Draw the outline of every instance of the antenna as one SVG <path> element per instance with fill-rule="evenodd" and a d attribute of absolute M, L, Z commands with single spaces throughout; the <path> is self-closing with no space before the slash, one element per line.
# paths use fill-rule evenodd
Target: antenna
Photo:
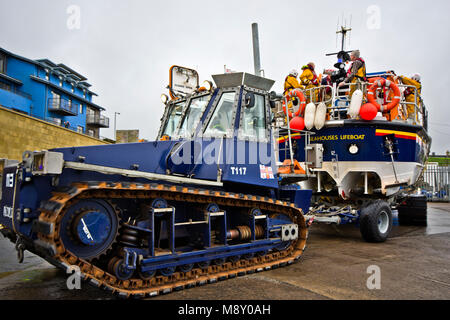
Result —
<path fill-rule="evenodd" d="M 325 54 L 328 56 L 336 55 L 341 54 L 345 52 L 348 53 L 352 51 L 345 51 L 346 39 L 349 47 L 350 45 L 350 35 L 352 30 L 351 26 L 352 22 L 352 15 L 350 15 L 349 24 L 349 26 L 347 26 L 347 19 L 344 19 L 344 14 L 342 14 L 342 21 L 339 16 L 338 18 L 336 34 L 336 48 L 337 46 L 337 41 L 340 33 L 341 35 L 341 48 L 340 52 L 336 53 Z"/>
<path fill-rule="evenodd" d="M 351 31 L 352 29 L 345 26 L 341 26 L 340 28 L 341 29 L 336 32 L 338 35 L 339 33 L 342 34 L 341 43 L 341 51 L 345 51 L 345 42 L 347 35 L 347 33 Z"/>
<path fill-rule="evenodd" d="M 351 40 L 352 24 L 352 15 L 350 15 L 350 21 L 349 28 L 350 28 L 348 40 L 348 46 L 350 46 Z"/>
<path fill-rule="evenodd" d="M 337 20 L 336 31 L 336 42 L 335 46 L 337 47 L 338 39 L 338 35 L 337 31 L 339 30 L 339 16 Z"/>

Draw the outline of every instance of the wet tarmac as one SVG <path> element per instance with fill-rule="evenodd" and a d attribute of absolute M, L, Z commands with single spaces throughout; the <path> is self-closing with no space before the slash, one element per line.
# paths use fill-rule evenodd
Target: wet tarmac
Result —
<path fill-rule="evenodd" d="M 339 227 L 317 225 L 311 226 L 308 247 L 299 263 L 287 267 L 246 276 L 153 298 L 152 300 L 183 299 L 190 300 L 222 299 L 239 300 L 245 299 L 256 300 L 303 299 L 309 300 L 326 299 L 450 299 L 450 203 L 430 203 L 428 207 L 428 227 L 394 227 L 392 237 L 384 244 L 370 244 L 363 241 L 357 228 L 353 226 Z M 114 299 L 110 294 L 82 282 L 82 290 L 68 290 L 66 284 L 67 275 L 33 254 L 26 252 L 24 263 L 18 264 L 13 244 L 0 236 L 0 299 L 80 299 L 84 300 L 107 299 Z M 381 273 L 380 289 L 368 289 L 367 281 L 371 274 L 367 273 L 368 266 L 378 266 Z"/>

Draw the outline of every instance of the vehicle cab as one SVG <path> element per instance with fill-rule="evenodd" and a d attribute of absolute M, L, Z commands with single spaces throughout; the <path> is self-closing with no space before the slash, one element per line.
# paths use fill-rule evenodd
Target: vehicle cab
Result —
<path fill-rule="evenodd" d="M 269 91 L 274 84 L 272 80 L 241 72 L 228 74 L 212 75 L 216 88 L 210 83 L 188 93 L 176 95 L 169 101 L 167 101 L 158 136 L 158 140 L 169 140 L 175 143 L 171 151 L 171 156 L 167 163 L 167 167 L 170 174 L 181 174 L 198 178 L 210 179 L 213 174 L 219 180 L 240 183 L 246 183 L 277 188 L 275 146 L 272 139 L 271 114 Z"/>

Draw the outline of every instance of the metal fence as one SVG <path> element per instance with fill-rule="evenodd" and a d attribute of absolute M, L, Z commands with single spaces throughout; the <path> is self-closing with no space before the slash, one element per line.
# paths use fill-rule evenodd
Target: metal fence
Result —
<path fill-rule="evenodd" d="M 450 200 L 449 196 L 450 190 L 450 166 L 439 166 L 436 162 L 427 164 L 423 174 L 423 176 L 418 186 L 421 188 L 421 193 L 427 196 L 429 201 L 442 201 L 449 202 Z"/>

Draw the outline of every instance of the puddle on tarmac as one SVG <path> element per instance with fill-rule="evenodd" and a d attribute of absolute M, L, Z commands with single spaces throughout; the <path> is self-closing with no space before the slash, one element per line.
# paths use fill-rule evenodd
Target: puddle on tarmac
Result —
<path fill-rule="evenodd" d="M 24 282 L 37 283 L 45 282 L 48 281 L 53 280 L 57 277 L 61 276 L 61 271 L 55 268 L 51 268 L 53 269 L 44 269 L 28 270 L 22 271 L 20 276 L 20 280 Z"/>

